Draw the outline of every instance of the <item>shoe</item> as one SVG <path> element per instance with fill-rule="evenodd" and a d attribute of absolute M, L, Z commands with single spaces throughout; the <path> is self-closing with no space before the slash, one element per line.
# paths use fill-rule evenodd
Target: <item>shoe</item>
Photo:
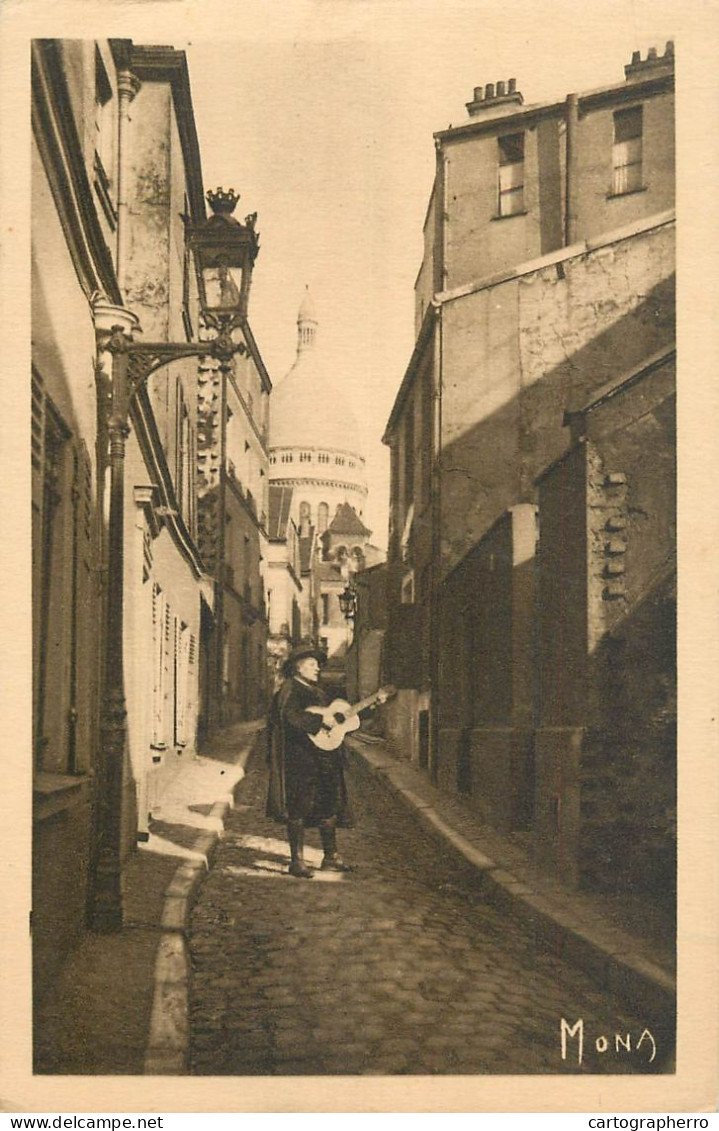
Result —
<path fill-rule="evenodd" d="M 350 872 L 356 870 L 353 865 L 346 864 L 338 854 L 336 853 L 324 857 L 321 864 L 321 870 L 328 870 L 340 872 Z"/>
<path fill-rule="evenodd" d="M 309 879 L 313 877 L 313 871 L 301 862 L 297 861 L 293 861 L 290 865 L 288 870 L 289 874 L 297 878 Z"/>

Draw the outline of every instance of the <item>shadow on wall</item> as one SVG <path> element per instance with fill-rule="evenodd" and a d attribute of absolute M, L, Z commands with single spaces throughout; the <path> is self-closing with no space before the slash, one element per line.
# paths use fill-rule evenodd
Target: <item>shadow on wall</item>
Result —
<path fill-rule="evenodd" d="M 533 755 L 533 662 L 536 516 L 534 506 L 523 505 L 502 516 L 445 580 L 441 594 L 439 638 L 440 672 L 438 704 L 440 736 L 437 771 L 438 783 L 449 791 L 464 794 L 483 819 L 505 834 L 531 827 L 534 802 Z M 517 545 L 527 541 L 533 553 L 514 564 Z"/>
<path fill-rule="evenodd" d="M 590 664 L 599 694 L 597 725 L 589 728 L 583 745 L 581 769 L 582 809 L 580 848 L 582 886 L 622 892 L 648 891 L 667 908 L 673 907 L 676 891 L 677 672 L 676 667 L 676 576 L 673 568 L 601 642 Z"/>
<path fill-rule="evenodd" d="M 657 580 L 673 569 L 673 505 L 675 440 L 667 374 L 634 386 L 592 417 L 593 441 L 573 445 L 563 422 L 566 407 L 584 405 L 608 382 L 641 367 L 651 353 L 673 344 L 673 279 L 653 289 L 643 304 L 488 418 L 476 424 L 445 450 L 442 502 L 445 569 L 439 620 L 440 654 L 438 782 L 449 791 L 464 793 L 484 818 L 502 832 L 531 831 L 538 860 L 576 885 L 618 892 L 650 891 L 671 906 L 675 893 L 676 675 L 674 660 L 674 613 Z M 553 490 L 542 489 L 540 558 L 518 551 L 532 532 L 528 524 L 521 542 L 515 541 L 520 512 L 530 513 L 539 494 L 534 480 L 551 466 Z M 608 567 L 622 568 L 622 601 L 600 598 Z M 627 513 L 620 549 L 609 547 L 606 520 L 616 512 Z M 613 488 L 605 475 L 616 469 L 623 486 Z"/>
<path fill-rule="evenodd" d="M 563 424 L 565 411 L 579 407 L 608 382 L 642 364 L 647 357 L 673 343 L 675 331 L 675 279 L 673 275 L 655 286 L 640 306 L 611 325 L 559 365 L 547 371 L 540 379 L 528 386 L 517 385 L 515 394 L 503 407 L 473 425 L 444 447 L 441 457 L 442 495 L 442 573 L 452 568 L 507 509 L 517 503 L 536 500 L 535 478 L 567 450 L 569 433 Z M 478 371 L 473 379 L 480 385 L 485 375 Z M 444 409 L 446 422 L 452 406 L 448 402 Z M 445 382 L 452 381 L 452 374 L 445 374 Z"/>

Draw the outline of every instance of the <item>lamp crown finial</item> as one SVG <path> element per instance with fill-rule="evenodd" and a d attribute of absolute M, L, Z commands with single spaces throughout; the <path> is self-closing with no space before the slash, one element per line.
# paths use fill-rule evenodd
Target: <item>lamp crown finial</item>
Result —
<path fill-rule="evenodd" d="M 241 196 L 232 188 L 226 191 L 219 187 L 215 190 L 208 190 L 206 194 L 206 198 L 214 214 L 232 214 Z"/>

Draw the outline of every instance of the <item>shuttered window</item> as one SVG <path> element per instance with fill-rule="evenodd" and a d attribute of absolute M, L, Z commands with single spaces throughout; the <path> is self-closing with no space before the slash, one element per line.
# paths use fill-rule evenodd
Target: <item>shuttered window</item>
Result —
<path fill-rule="evenodd" d="M 67 768 L 70 774 L 90 769 L 94 701 L 92 681 L 88 677 L 90 669 L 94 671 L 98 635 L 89 612 L 96 607 L 96 592 L 93 567 L 94 559 L 94 540 L 92 466 L 88 451 L 84 442 L 73 445 L 72 534 L 69 621 L 69 694 Z"/>
<path fill-rule="evenodd" d="M 153 684 L 152 707 L 152 747 L 165 750 L 174 740 L 175 654 L 175 620 L 168 601 L 160 587 L 156 583 L 153 587 Z"/>
<path fill-rule="evenodd" d="M 47 395 L 41 374 L 33 369 L 31 381 L 31 469 L 33 616 L 33 737 L 35 768 L 56 773 L 76 771 L 76 746 L 78 667 L 79 600 L 85 597 L 88 583 L 80 573 L 89 569 L 92 505 L 89 461 L 84 446 L 74 441 L 71 432 Z M 57 663 L 56 656 L 63 656 L 63 663 Z"/>
<path fill-rule="evenodd" d="M 187 624 L 174 615 L 168 602 L 159 585 L 154 584 L 152 609 L 153 627 L 152 747 L 158 749 L 166 749 L 172 745 L 183 746 L 189 744 L 196 702 L 197 664 L 197 641 Z"/>
<path fill-rule="evenodd" d="M 176 619 L 172 613 L 169 604 L 166 602 L 164 620 L 163 665 L 163 692 L 162 707 L 163 743 L 166 747 L 171 744 L 174 738 L 173 729 L 173 711 L 175 692 L 175 651 Z"/>
<path fill-rule="evenodd" d="M 222 645 L 222 695 L 226 697 L 229 693 L 230 685 L 230 641 L 229 637 L 230 627 L 228 623 L 224 622 L 223 628 Z"/>
<path fill-rule="evenodd" d="M 186 746 L 190 737 L 190 724 L 193 715 L 196 654 L 196 639 L 184 622 L 180 622 L 177 629 L 177 646 L 176 659 L 177 677 L 175 687 L 175 743 L 180 746 Z"/>
<path fill-rule="evenodd" d="M 196 533 L 196 492 L 194 476 L 197 462 L 196 432 L 192 422 L 190 410 L 185 396 L 181 379 L 177 377 L 176 384 L 175 409 L 175 493 L 179 510 L 190 534 L 194 537 Z"/>
<path fill-rule="evenodd" d="M 524 133 L 518 133 L 498 138 L 498 209 L 500 217 L 514 215 L 524 212 Z"/>
<path fill-rule="evenodd" d="M 157 584 L 153 584 L 152 611 L 153 651 L 152 731 L 152 746 L 156 748 L 163 748 L 165 744 L 164 725 L 163 726 L 164 714 L 165 639 L 165 599 L 161 589 Z"/>
<path fill-rule="evenodd" d="M 612 190 L 615 195 L 621 195 L 643 188 L 643 110 L 642 105 L 614 112 L 613 185 Z"/>

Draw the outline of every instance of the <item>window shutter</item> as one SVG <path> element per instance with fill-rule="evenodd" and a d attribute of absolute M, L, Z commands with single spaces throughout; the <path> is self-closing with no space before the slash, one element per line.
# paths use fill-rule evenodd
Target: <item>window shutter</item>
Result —
<path fill-rule="evenodd" d="M 73 563 L 67 560 L 73 552 L 72 538 L 73 488 L 70 440 L 71 432 L 46 394 L 41 375 L 33 368 L 31 376 L 31 431 L 33 622 L 33 682 L 35 727 L 34 746 L 38 765 L 60 771 L 66 768 L 67 746 L 67 713 L 70 691 L 70 667 L 50 662 L 62 646 L 66 629 L 71 626 L 73 594 L 70 588 Z"/>
<path fill-rule="evenodd" d="M 41 377 L 33 371 L 31 382 L 31 456 L 32 478 L 32 500 L 33 516 L 38 515 L 41 520 L 42 515 L 43 493 L 44 438 L 45 426 L 45 404 Z"/>
<path fill-rule="evenodd" d="M 613 193 L 620 194 L 634 191 L 642 187 L 643 175 L 642 169 L 643 155 L 643 117 L 642 106 L 614 112 L 614 141 L 612 157 L 613 165 Z"/>
<path fill-rule="evenodd" d="M 95 607 L 96 592 L 94 570 L 94 509 L 92 465 L 86 443 L 82 441 L 77 445 L 75 454 L 74 531 L 75 552 L 73 565 L 74 575 L 72 584 L 73 598 L 74 642 L 72 699 L 75 711 L 70 723 L 74 727 L 73 768 L 79 770 L 88 768 L 92 738 L 91 722 L 94 706 L 92 673 L 95 668 L 97 653 L 97 627 L 87 612 Z"/>
<path fill-rule="evenodd" d="M 498 138 L 499 160 L 498 180 L 499 196 L 499 216 L 515 215 L 524 211 L 524 135 L 520 133 Z"/>
<path fill-rule="evenodd" d="M 164 621 L 165 617 L 164 598 L 162 592 L 157 584 L 153 584 L 152 597 L 153 668 L 152 719 L 152 747 L 161 747 L 164 742 L 163 721 L 164 705 Z"/>
<path fill-rule="evenodd" d="M 187 714 L 190 670 L 189 672 L 189 664 L 190 633 L 186 624 L 178 623 L 176 627 L 177 651 L 176 705 L 175 714 L 175 744 L 184 746 L 187 742 Z"/>
<path fill-rule="evenodd" d="M 174 626 L 170 606 L 166 602 L 164 622 L 163 661 L 163 708 L 162 725 L 163 745 L 171 744 L 172 734 L 171 726 L 174 704 Z"/>
<path fill-rule="evenodd" d="M 78 466 L 80 498 L 80 537 L 83 550 L 82 557 L 89 570 L 92 565 L 93 518 L 92 464 L 84 440 L 80 445 L 78 453 Z"/>
<path fill-rule="evenodd" d="M 191 721 L 196 718 L 197 698 L 196 690 L 198 681 L 197 664 L 197 641 L 194 634 L 189 634 L 188 647 L 186 698 L 186 740 L 189 741 L 192 737 L 187 729 Z"/>

